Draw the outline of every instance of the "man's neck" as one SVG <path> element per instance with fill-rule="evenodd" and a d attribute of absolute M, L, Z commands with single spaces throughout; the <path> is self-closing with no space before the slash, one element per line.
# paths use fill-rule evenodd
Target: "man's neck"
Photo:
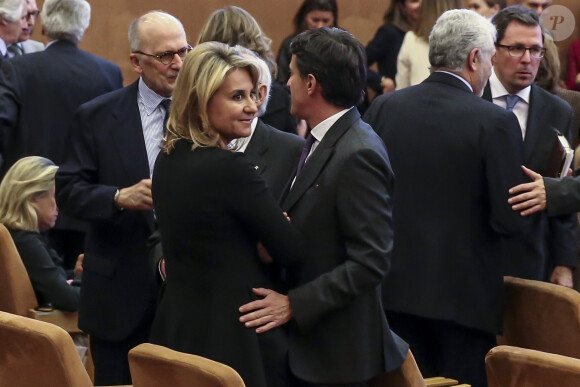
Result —
<path fill-rule="evenodd" d="M 323 103 L 325 104 L 321 104 L 311 111 L 315 112 L 311 117 L 306 119 L 306 121 L 309 127 L 312 128 L 316 127 L 318 124 L 337 113 L 345 109 L 346 108 L 336 106 L 332 104 L 328 103 Z"/>

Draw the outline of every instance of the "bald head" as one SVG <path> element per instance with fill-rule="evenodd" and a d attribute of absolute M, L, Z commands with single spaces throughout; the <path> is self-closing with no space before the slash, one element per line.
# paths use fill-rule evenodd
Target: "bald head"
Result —
<path fill-rule="evenodd" d="M 139 17 L 132 22 L 129 29 L 129 39 L 131 52 L 135 52 L 143 49 L 143 44 L 152 44 L 179 34 L 185 36 L 185 32 L 182 23 L 175 17 L 167 13 L 160 11 L 151 11 Z"/>

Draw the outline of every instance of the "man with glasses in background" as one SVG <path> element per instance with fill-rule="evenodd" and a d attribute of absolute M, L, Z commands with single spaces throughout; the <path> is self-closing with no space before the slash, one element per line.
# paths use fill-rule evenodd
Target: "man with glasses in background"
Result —
<path fill-rule="evenodd" d="M 497 51 L 493 61 L 494 69 L 482 96 L 495 104 L 513 112 L 518 119 L 522 133 L 523 145 L 523 153 L 522 164 L 545 176 L 554 144 L 558 131 L 570 141 L 571 135 L 572 109 L 566 102 L 533 84 L 540 62 L 546 50 L 543 46 L 543 33 L 539 17 L 536 12 L 521 6 L 512 6 L 504 9 L 494 16 L 492 23 L 497 27 Z M 576 235 L 578 224 L 575 215 L 566 215 L 555 217 L 548 217 L 544 212 L 534 218 L 534 232 L 527 241 L 504 239 L 508 253 L 504 258 L 505 275 L 551 282 L 572 288 L 572 269 L 577 266 Z"/>
<path fill-rule="evenodd" d="M 26 7 L 27 11 L 26 18 L 27 28 L 22 29 L 22 32 L 19 37 L 18 42 L 8 47 L 9 56 L 11 57 L 26 54 L 41 51 L 45 48 L 43 43 L 35 40 L 30 39 L 32 33 L 37 19 L 40 13 L 35 0 L 26 0 Z"/>
<path fill-rule="evenodd" d="M 114 385 L 131 384 L 127 353 L 134 346 L 147 341 L 155 310 L 157 291 L 155 278 L 148 264 L 146 241 L 155 228 L 151 190 L 151 177 L 155 160 L 159 152 L 173 89 L 184 58 L 191 48 L 187 43 L 186 34 L 180 21 L 165 12 L 154 11 L 137 18 L 129 27 L 130 61 L 140 79 L 125 88 L 101 96 L 81 106 L 76 113 L 72 127 L 70 155 L 57 174 L 57 203 L 65 213 L 88 223 L 79 311 L 79 327 L 90 335 L 90 347 L 95 362 L 95 385 Z"/>

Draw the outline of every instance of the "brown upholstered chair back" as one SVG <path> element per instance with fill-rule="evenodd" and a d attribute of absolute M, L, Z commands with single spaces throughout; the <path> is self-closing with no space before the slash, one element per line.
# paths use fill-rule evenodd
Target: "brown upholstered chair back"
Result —
<path fill-rule="evenodd" d="M 549 386 L 568 387 L 575 387 L 580 386 L 580 359 L 527 349 L 508 346 L 498 346 L 490 350 L 485 358 L 488 381 L 488 387 L 545 387 Z"/>
<path fill-rule="evenodd" d="M 161 386 L 184 387 L 188 386 L 207 387 L 245 387 L 244 382 L 236 371 L 228 366 L 199 356 L 183 353 L 153 344 L 146 343 L 133 348 L 129 353 L 129 363 L 134 387 L 156 387 Z"/>
<path fill-rule="evenodd" d="M 573 357 L 580 359 L 580 293 L 572 289 L 548 283 L 509 277 L 505 277 L 504 326 L 503 336 L 498 336 L 498 344 L 526 348 Z"/>
<path fill-rule="evenodd" d="M 0 223 L 0 311 L 6 312 L 22 316 L 27 316 L 29 310 L 38 306 L 37 300 L 27 273 L 10 234 L 4 225 Z"/>
<path fill-rule="evenodd" d="M 62 329 L 52 324 L 3 312 L 0 313 L 0 387 L 30 387 L 34 386 L 61 387 L 79 387 L 92 386 L 89 376 L 84 368 L 70 335 Z"/>

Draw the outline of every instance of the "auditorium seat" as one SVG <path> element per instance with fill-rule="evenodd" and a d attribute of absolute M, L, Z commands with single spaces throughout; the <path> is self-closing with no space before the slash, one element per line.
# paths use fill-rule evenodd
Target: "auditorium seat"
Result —
<path fill-rule="evenodd" d="M 161 386 L 184 387 L 194 386 L 199 387 L 244 387 L 245 385 L 242 379 L 236 371 L 227 365 L 198 356 L 179 352 L 157 345 L 146 343 L 133 348 L 129 353 L 129 361 L 132 379 L 134 387 L 156 387 Z"/>
<path fill-rule="evenodd" d="M 488 387 L 544 387 L 548 386 L 569 387 L 575 387 L 580 386 L 580 359 L 533 350 L 509 346 L 497 346 L 489 351 L 485 359 L 488 379 Z"/>

